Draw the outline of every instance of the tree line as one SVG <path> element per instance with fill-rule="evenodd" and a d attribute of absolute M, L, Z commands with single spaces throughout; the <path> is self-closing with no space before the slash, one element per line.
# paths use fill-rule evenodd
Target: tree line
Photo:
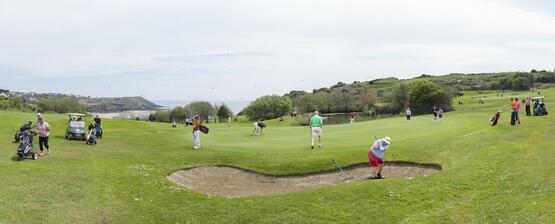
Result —
<path fill-rule="evenodd" d="M 157 111 L 149 116 L 149 121 L 162 122 L 171 122 L 175 121 L 179 123 L 183 123 L 194 116 L 198 116 L 203 122 L 218 121 L 226 121 L 230 117 L 234 115 L 231 110 L 226 104 L 216 105 L 212 105 L 211 103 L 204 101 L 196 101 L 188 104 L 183 107 L 179 106 L 169 110 L 161 110 Z"/>
<path fill-rule="evenodd" d="M 421 114 L 432 113 L 434 106 L 438 107 L 442 107 L 444 111 L 449 111 L 453 109 L 451 102 L 453 95 L 449 90 L 429 80 L 416 80 L 409 82 L 399 82 L 389 89 L 390 91 L 382 94 L 380 104 L 378 90 L 369 87 L 353 88 L 348 88 L 340 83 L 333 89 L 326 89 L 309 93 L 298 91 L 292 92 L 283 96 L 274 95 L 261 97 L 250 103 L 248 107 L 243 110 L 242 114 L 246 115 L 251 120 L 265 120 L 278 118 L 286 115 L 295 110 L 300 113 L 308 113 L 316 111 L 327 113 L 370 112 L 376 114 L 397 114 L 403 111 L 406 107 L 410 107 L 414 114 Z"/>
<path fill-rule="evenodd" d="M 77 98 L 72 97 L 50 98 L 40 98 L 36 100 L 39 102 L 32 102 L 20 96 L 6 98 L 0 96 L 0 109 L 3 110 L 31 111 L 34 112 L 44 112 L 67 113 L 71 112 L 82 113 L 86 111 L 84 105 L 79 102 Z"/>

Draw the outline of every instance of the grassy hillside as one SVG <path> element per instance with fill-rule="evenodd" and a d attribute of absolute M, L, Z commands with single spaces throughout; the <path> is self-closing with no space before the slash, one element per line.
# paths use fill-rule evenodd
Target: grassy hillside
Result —
<path fill-rule="evenodd" d="M 443 124 L 434 124 L 430 115 L 414 117 L 410 122 L 400 117 L 346 125 L 325 126 L 324 131 L 324 150 L 309 150 L 309 130 L 305 127 L 282 127 L 276 122 L 270 123 L 263 136 L 250 136 L 251 127 L 246 124 L 210 124 L 211 134 L 201 136 L 203 149 L 193 152 L 189 128 L 171 128 L 169 124 L 104 119 L 105 137 L 95 146 L 88 146 L 81 142 L 63 140 L 65 115 L 46 115 L 53 129 L 51 140 L 52 154 L 35 161 L 13 161 L 17 145 L 11 143 L 13 132 L 24 122 L 35 117 L 30 113 L 0 111 L 0 120 L 3 127 L 0 131 L 0 215 L 0 223 L 551 223 L 555 221 L 555 167 L 552 135 L 555 131 L 555 120 L 552 115 L 541 117 L 522 117 L 522 126 L 508 126 L 508 98 L 527 94 L 523 92 L 507 92 L 502 98 L 493 93 L 467 92 L 461 99 L 466 105 L 456 107 L 456 112 L 447 113 Z M 231 165 L 269 174 L 285 175 L 335 169 L 331 159 L 335 159 L 346 165 L 367 161 L 367 151 L 375 136 L 392 136 L 392 146 L 386 156 L 386 161 L 408 161 L 442 164 L 443 171 L 429 176 L 359 182 L 324 188 L 272 196 L 234 199 L 200 194 L 178 186 L 166 180 L 165 175 L 182 168 L 203 165 Z M 501 125 L 497 127 L 489 127 L 488 120 L 499 108 L 503 111 Z M 546 103 L 551 113 L 555 102 L 555 89 L 541 90 L 547 96 Z M 487 98 L 485 105 L 477 104 L 480 97 Z"/>
<path fill-rule="evenodd" d="M 555 86 L 555 72 L 542 70 L 543 71 L 534 71 L 528 72 L 511 72 L 489 73 L 479 73 L 469 74 L 455 73 L 446 75 L 434 76 L 425 74 L 414 78 L 408 79 L 386 78 L 369 81 L 356 81 L 350 84 L 339 82 L 333 86 L 315 89 L 310 93 L 302 91 L 292 91 L 285 95 L 290 97 L 295 107 L 302 107 L 302 103 L 297 103 L 302 96 L 307 94 L 328 93 L 347 93 L 352 99 L 353 110 L 356 110 L 359 96 L 365 89 L 371 89 L 377 91 L 377 105 L 382 106 L 391 101 L 390 97 L 394 86 L 400 83 L 407 84 L 416 80 L 428 80 L 436 83 L 447 89 L 453 95 L 459 95 L 464 91 L 492 91 L 496 90 L 500 92 L 513 90 L 518 91 L 529 90 L 531 88 L 535 90 L 546 88 L 550 88 Z M 342 100 L 338 100 L 335 104 L 339 104 Z"/>
<path fill-rule="evenodd" d="M 155 110 L 161 107 L 149 101 L 142 97 L 116 97 L 114 98 L 82 98 L 78 101 L 85 105 L 87 111 L 94 112 L 117 112 L 131 110 Z"/>

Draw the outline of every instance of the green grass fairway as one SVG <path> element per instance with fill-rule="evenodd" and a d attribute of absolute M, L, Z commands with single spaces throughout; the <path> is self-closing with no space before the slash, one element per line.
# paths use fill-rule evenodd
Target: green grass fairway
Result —
<path fill-rule="evenodd" d="M 540 91 L 547 96 L 546 103 L 551 115 L 540 117 L 526 117 L 521 113 L 522 126 L 509 126 L 509 97 L 523 97 L 526 93 L 505 93 L 503 99 L 490 92 L 484 105 L 477 104 L 479 95 L 470 91 L 463 96 L 464 106 L 455 105 L 458 111 L 447 113 L 443 124 L 433 124 L 431 115 L 415 116 L 410 122 L 400 117 L 346 125 L 324 126 L 324 150 L 309 150 L 310 136 L 308 127 L 288 127 L 273 120 L 262 136 L 252 136 L 250 124 L 210 125 L 210 135 L 201 135 L 202 147 L 200 151 L 192 151 L 191 129 L 182 127 L 173 128 L 168 124 L 120 120 L 104 120 L 105 137 L 95 146 L 85 145 L 82 141 L 64 141 L 65 115 L 46 115 L 53 129 L 51 139 L 52 155 L 37 160 L 14 161 L 17 145 L 11 143 L 15 131 L 27 120 L 35 120 L 35 114 L 0 111 L 0 223 L 551 223 L 555 222 L 555 89 Z M 286 175 L 335 169 L 332 158 L 344 165 L 366 162 L 368 149 L 375 136 L 381 137 L 387 135 L 392 136 L 392 144 L 386 156 L 386 161 L 405 161 L 442 164 L 443 170 L 430 176 L 359 182 L 311 190 L 264 197 L 232 198 L 205 195 L 177 186 L 166 179 L 167 174 L 183 168 L 204 165 L 231 165 L 269 174 Z M 503 111 L 499 127 L 489 127 L 489 119 L 499 108 Z"/>

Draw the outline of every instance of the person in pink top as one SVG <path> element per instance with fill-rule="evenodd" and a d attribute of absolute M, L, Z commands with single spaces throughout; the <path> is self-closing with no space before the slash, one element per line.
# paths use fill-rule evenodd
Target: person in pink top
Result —
<path fill-rule="evenodd" d="M 45 120 L 43 116 L 38 117 L 38 122 L 36 128 L 37 133 L 38 131 L 39 139 L 39 143 L 40 151 L 41 151 L 39 155 L 44 155 L 44 148 L 45 146 L 47 150 L 47 154 L 50 154 L 49 140 L 49 136 L 50 126 Z"/>
<path fill-rule="evenodd" d="M 516 120 L 518 125 L 520 125 L 519 112 L 521 104 L 518 98 L 515 98 L 514 112 L 516 113 Z"/>

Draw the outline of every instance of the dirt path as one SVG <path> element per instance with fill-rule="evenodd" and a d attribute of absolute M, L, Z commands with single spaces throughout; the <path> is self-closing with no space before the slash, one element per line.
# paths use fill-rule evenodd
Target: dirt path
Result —
<path fill-rule="evenodd" d="M 329 171 L 309 174 L 288 176 L 274 176 L 257 173 L 242 169 L 223 166 L 214 166 L 198 167 L 190 169 L 177 171 L 171 174 L 167 177 L 170 181 L 199 192 L 211 195 L 238 197 L 259 196 L 276 194 L 303 190 L 308 189 L 366 180 L 371 174 L 371 170 L 366 164 L 362 164 L 343 169 L 345 173 L 343 177 L 339 171 Z M 386 163 L 383 173 L 387 178 L 410 177 L 426 175 L 437 172 L 441 169 L 439 165 L 428 165 L 403 162 L 396 163 Z M 347 180 L 344 176 L 353 177 Z"/>

